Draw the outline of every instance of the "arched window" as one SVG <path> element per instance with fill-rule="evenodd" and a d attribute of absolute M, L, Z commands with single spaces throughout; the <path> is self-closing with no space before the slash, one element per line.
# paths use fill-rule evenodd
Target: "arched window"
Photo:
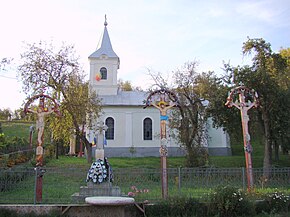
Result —
<path fill-rule="evenodd" d="M 102 80 L 106 80 L 107 78 L 107 69 L 104 67 L 103 66 L 100 70 L 101 78 Z"/>
<path fill-rule="evenodd" d="M 143 139 L 146 140 L 152 140 L 152 120 L 149 118 L 145 118 L 143 122 Z"/>
<path fill-rule="evenodd" d="M 105 136 L 107 140 L 114 140 L 114 119 L 112 117 L 108 117 L 105 122 L 105 124 L 108 128 L 106 132 L 105 131 Z"/>

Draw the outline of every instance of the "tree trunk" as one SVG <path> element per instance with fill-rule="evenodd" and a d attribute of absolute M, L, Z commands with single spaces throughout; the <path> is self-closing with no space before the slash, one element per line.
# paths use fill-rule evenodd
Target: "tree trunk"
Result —
<path fill-rule="evenodd" d="M 279 146 L 280 142 L 279 144 L 275 139 L 274 144 L 274 151 L 275 161 L 279 161 Z"/>
<path fill-rule="evenodd" d="M 83 143 L 84 143 L 87 150 L 87 161 L 88 163 L 92 163 L 92 153 L 91 155 L 92 151 L 92 147 L 88 140 L 86 139 L 85 135 L 82 135 L 81 140 L 82 138 Z"/>
<path fill-rule="evenodd" d="M 59 146 L 57 141 L 56 144 L 56 154 L 55 152 L 56 156 L 56 159 L 60 158 L 59 157 Z"/>
<path fill-rule="evenodd" d="M 263 121 L 264 125 L 265 139 L 264 156 L 263 165 L 263 174 L 265 178 L 268 178 L 270 174 L 271 162 L 271 142 L 270 129 L 270 125 L 268 113 L 263 107 L 262 109 Z"/>

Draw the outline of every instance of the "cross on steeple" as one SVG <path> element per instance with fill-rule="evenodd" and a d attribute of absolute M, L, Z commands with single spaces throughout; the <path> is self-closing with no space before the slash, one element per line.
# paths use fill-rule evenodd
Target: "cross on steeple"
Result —
<path fill-rule="evenodd" d="M 107 26 L 108 25 L 107 20 L 106 13 L 105 15 L 105 19 L 104 26 Z"/>

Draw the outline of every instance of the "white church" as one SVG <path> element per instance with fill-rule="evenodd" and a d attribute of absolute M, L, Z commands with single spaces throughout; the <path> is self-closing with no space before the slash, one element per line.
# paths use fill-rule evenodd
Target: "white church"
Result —
<path fill-rule="evenodd" d="M 90 85 L 92 90 L 96 92 L 102 103 L 103 109 L 103 113 L 97 122 L 103 121 L 108 128 L 105 133 L 106 142 L 105 149 L 105 155 L 108 157 L 131 157 L 160 156 L 159 152 L 160 144 L 160 114 L 159 110 L 153 107 L 148 107 L 143 110 L 144 102 L 150 93 L 137 91 L 121 91 L 118 87 L 117 83 L 118 77 L 118 70 L 120 66 L 120 59 L 113 49 L 107 29 L 107 21 L 105 21 L 103 33 L 97 49 L 88 57 L 90 65 Z M 210 155 L 231 155 L 231 150 L 228 135 L 221 128 L 217 129 L 213 128 L 211 123 L 209 123 L 208 131 L 209 137 L 206 147 Z M 168 140 L 167 146 L 168 148 L 168 156 L 181 156 L 185 155 L 185 149 L 167 134 Z M 94 136 L 91 131 L 88 135 L 90 142 L 93 140 Z"/>

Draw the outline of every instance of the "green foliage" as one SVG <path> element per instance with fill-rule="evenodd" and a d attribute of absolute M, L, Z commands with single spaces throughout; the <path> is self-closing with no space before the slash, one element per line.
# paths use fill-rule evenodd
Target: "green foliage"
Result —
<path fill-rule="evenodd" d="M 239 189 L 232 187 L 226 186 L 224 187 L 219 187 L 209 194 L 209 199 L 208 204 L 209 202 L 209 206 L 208 213 L 209 211 L 209 216 L 230 217 L 239 216 L 252 216 L 254 213 L 254 207 L 253 207 L 243 191 Z"/>
<path fill-rule="evenodd" d="M 286 195 L 282 192 L 280 192 L 276 191 L 276 192 L 268 194 L 267 194 L 257 203 L 256 208 L 257 213 L 262 213 L 264 212 L 273 214 L 278 213 L 285 212 L 289 212 L 290 210 L 290 196 L 288 195 Z"/>
<path fill-rule="evenodd" d="M 130 81 L 123 81 L 122 79 L 118 79 L 118 85 L 119 89 L 121 89 L 123 91 L 133 91 L 133 89 L 132 85 Z"/>
<path fill-rule="evenodd" d="M 0 217 L 31 217 L 58 217 L 62 216 L 61 213 L 60 213 L 56 211 L 52 211 L 47 214 L 38 214 L 34 212 L 23 213 L 21 214 L 15 210 L 5 209 L 6 208 L 1 208 L 0 211 Z"/>
<path fill-rule="evenodd" d="M 28 142 L 26 139 L 15 136 L 11 137 L 7 136 L 3 133 L 1 133 L 0 136 L 0 153 L 4 153 L 8 154 L 8 153 L 20 150 L 27 148 L 28 144 Z"/>
<path fill-rule="evenodd" d="M 205 94 L 209 89 L 213 78 L 211 73 L 206 74 L 206 73 L 199 74 L 197 71 L 197 62 L 187 62 L 182 68 L 175 71 L 173 76 L 174 78 L 174 86 L 173 91 L 177 93 L 179 106 L 178 109 L 174 110 L 171 116 L 172 120 L 170 124 L 171 128 L 175 129 L 179 133 L 173 133 L 173 137 L 177 139 L 182 146 L 186 148 L 187 152 L 187 166 L 193 167 L 204 166 L 208 159 L 208 153 L 203 147 L 207 140 L 207 131 L 205 127 L 206 121 L 206 109 Z"/>
<path fill-rule="evenodd" d="M 75 130 L 74 134 L 85 143 L 86 148 L 89 150 L 90 146 L 89 142 L 80 130 L 87 120 L 91 127 L 91 120 L 96 120 L 101 110 L 100 102 L 95 92 L 89 92 L 89 82 L 85 82 L 85 75 L 79 63 L 79 58 L 75 53 L 74 47 L 70 45 L 63 45 L 59 48 L 55 48 L 52 44 L 47 45 L 46 43 L 41 42 L 38 44 L 27 44 L 27 50 L 21 54 L 21 58 L 23 61 L 18 67 L 18 71 L 23 84 L 23 89 L 25 93 L 35 95 L 45 88 L 46 93 L 52 96 L 58 100 L 61 104 L 60 109 L 64 115 L 63 119 L 50 117 L 49 119 L 52 136 L 56 140 L 61 140 L 65 141 L 72 134 L 71 130 Z M 91 155 L 87 161 L 91 161 Z"/>
<path fill-rule="evenodd" d="M 35 122 L 22 122 L 13 121 L 9 122 L 2 122 L 2 127 L 3 133 L 7 136 L 12 137 L 16 136 L 22 138 L 29 138 L 29 129 L 31 125 L 35 125 Z M 35 140 L 36 139 L 36 135 L 34 135 Z"/>
<path fill-rule="evenodd" d="M 4 110 L 0 109 L 0 120 L 7 120 L 12 117 L 12 111 L 9 109 L 2 109 Z"/>
<path fill-rule="evenodd" d="M 146 215 L 149 217 L 153 216 L 156 217 L 170 217 L 168 216 L 181 217 L 202 216 L 206 216 L 206 206 L 197 200 L 193 198 L 173 197 L 166 200 L 164 200 L 152 206 L 146 206 Z"/>

